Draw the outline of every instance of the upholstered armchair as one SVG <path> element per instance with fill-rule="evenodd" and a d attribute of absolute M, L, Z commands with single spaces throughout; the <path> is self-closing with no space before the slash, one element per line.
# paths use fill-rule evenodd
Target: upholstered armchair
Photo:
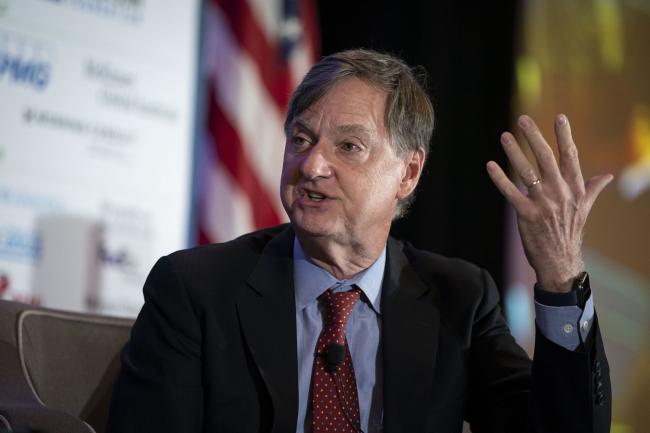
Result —
<path fill-rule="evenodd" d="M 19 303 L 0 300 L 0 432 L 85 433 L 93 432 L 104 433 L 112 388 L 120 367 L 119 356 L 122 348 L 128 339 L 133 320 L 66 312 L 37 307 Z"/>

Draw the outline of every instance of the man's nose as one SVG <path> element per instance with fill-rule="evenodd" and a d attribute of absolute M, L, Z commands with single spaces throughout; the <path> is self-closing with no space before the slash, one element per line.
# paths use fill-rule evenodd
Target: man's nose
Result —
<path fill-rule="evenodd" d="M 326 178 L 331 176 L 331 167 L 328 154 L 322 144 L 315 144 L 304 156 L 304 158 L 301 164 L 301 172 L 304 177 L 308 179 L 315 179 L 321 177 Z"/>

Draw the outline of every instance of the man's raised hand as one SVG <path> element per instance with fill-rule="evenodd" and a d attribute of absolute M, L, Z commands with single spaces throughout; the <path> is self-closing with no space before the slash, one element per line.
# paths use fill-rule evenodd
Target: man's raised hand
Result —
<path fill-rule="evenodd" d="M 559 153 L 559 164 L 552 150 L 531 118 L 525 115 L 519 116 L 518 125 L 536 158 L 539 175 L 526 157 L 512 134 L 508 132 L 501 134 L 501 141 L 511 165 L 527 188 L 527 193 L 522 192 L 506 175 L 501 167 L 494 161 L 487 162 L 487 172 L 496 186 L 516 211 L 519 230 L 526 256 L 536 273 L 538 283 L 545 290 L 555 292 L 568 292 L 571 288 L 573 280 L 583 269 L 581 249 L 583 229 L 588 215 L 598 195 L 613 178 L 612 174 L 598 175 L 584 181 L 579 162 L 577 149 L 572 137 L 569 122 L 565 115 L 559 114 L 555 121 L 555 134 Z"/>

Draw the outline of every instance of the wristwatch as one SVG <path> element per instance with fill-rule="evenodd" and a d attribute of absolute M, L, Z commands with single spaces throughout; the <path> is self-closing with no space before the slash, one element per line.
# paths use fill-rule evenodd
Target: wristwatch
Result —
<path fill-rule="evenodd" d="M 588 273 L 585 271 L 579 273 L 572 283 L 572 289 L 566 293 L 557 293 L 545 291 L 544 289 L 537 284 L 535 284 L 535 300 L 542 304 L 549 306 L 577 306 L 584 310 L 587 301 L 591 295 L 590 283 Z"/>
<path fill-rule="evenodd" d="M 572 292 L 574 292 L 576 296 L 577 305 L 582 309 L 584 309 L 587 301 L 591 295 L 591 291 L 589 277 L 588 273 L 585 270 L 576 277 L 573 283 L 572 288 Z"/>

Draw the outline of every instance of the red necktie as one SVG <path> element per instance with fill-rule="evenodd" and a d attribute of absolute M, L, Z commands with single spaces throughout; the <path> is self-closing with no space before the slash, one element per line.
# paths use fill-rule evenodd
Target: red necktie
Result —
<path fill-rule="evenodd" d="M 334 293 L 330 290 L 323 293 L 319 298 L 324 304 L 324 325 L 318 340 L 316 349 L 318 354 L 315 358 L 312 375 L 312 419 L 313 433 L 355 433 L 360 431 L 359 405 L 355 375 L 345 333 L 346 322 L 355 304 L 360 298 L 360 289 L 355 288 L 351 291 Z M 335 371 L 330 371 L 328 364 L 327 348 L 333 344 L 345 347 L 345 354 L 343 360 Z"/>

